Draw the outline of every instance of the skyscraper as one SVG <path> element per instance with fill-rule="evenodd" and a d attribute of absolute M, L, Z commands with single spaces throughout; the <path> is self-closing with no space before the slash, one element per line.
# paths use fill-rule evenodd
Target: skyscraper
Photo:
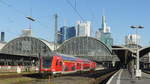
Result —
<path fill-rule="evenodd" d="M 22 35 L 20 36 L 32 36 L 32 29 L 23 29 L 22 31 Z"/>
<path fill-rule="evenodd" d="M 140 40 L 141 37 L 139 35 L 135 34 L 130 34 L 127 36 L 125 36 L 125 45 L 132 44 L 139 44 Z"/>
<path fill-rule="evenodd" d="M 67 33 L 66 38 L 67 39 L 71 38 L 76 36 L 76 30 L 74 26 L 72 27 L 68 27 L 66 33 Z"/>
<path fill-rule="evenodd" d="M 64 42 L 64 41 L 76 36 L 76 30 L 74 26 L 73 27 L 63 26 L 62 28 L 61 26 L 59 33 L 58 32 L 59 36 L 58 34 L 59 38 L 57 42 L 60 43 Z"/>
<path fill-rule="evenodd" d="M 60 31 L 57 31 L 57 43 L 60 44 L 62 43 L 61 40 L 62 35 Z"/>
<path fill-rule="evenodd" d="M 106 23 L 106 19 L 105 16 L 102 16 L 102 23 L 101 28 L 100 28 L 97 30 L 95 35 L 97 39 L 99 39 L 101 41 L 110 48 L 111 48 L 111 47 L 113 44 L 113 38 L 111 37 L 110 28 Z"/>
<path fill-rule="evenodd" d="M 91 22 L 89 21 L 84 22 L 78 21 L 76 24 L 76 36 L 91 36 Z"/>
<path fill-rule="evenodd" d="M 110 27 L 106 24 L 106 20 L 105 16 L 102 16 L 102 29 L 104 33 L 106 33 L 110 32 Z"/>

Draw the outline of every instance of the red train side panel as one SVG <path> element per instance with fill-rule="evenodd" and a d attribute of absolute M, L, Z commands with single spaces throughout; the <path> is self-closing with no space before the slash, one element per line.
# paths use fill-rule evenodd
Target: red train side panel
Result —
<path fill-rule="evenodd" d="M 52 73 L 53 74 L 62 73 L 71 72 L 82 71 L 86 71 L 84 70 L 88 71 L 92 69 L 95 69 L 96 67 L 96 63 L 89 60 L 84 60 L 79 58 L 71 57 L 56 55 L 49 57 L 43 57 L 41 58 L 40 67 L 40 72 Z"/>

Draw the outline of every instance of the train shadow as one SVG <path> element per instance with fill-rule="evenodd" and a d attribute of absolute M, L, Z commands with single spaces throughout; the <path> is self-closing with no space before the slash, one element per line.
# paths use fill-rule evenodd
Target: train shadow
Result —
<path fill-rule="evenodd" d="M 30 74 L 24 74 L 21 76 L 27 77 L 39 79 L 43 79 L 45 78 L 40 75 L 42 74 L 37 73 L 34 73 Z"/>
<path fill-rule="evenodd" d="M 97 78 L 104 75 L 116 70 L 117 69 L 102 69 L 104 70 L 90 71 L 85 71 L 73 73 L 68 74 L 64 74 L 57 76 L 51 76 L 38 73 L 28 74 L 24 74 L 21 76 L 27 77 L 39 79 L 46 79 L 50 77 L 52 78 L 59 77 L 71 76 L 72 77 L 84 77 L 93 78 Z"/>
<path fill-rule="evenodd" d="M 63 75 L 63 76 L 67 76 L 78 77 L 76 76 L 84 77 L 93 78 L 97 78 L 104 75 L 116 70 L 117 69 L 105 69 L 101 70 L 93 71 L 88 72 L 90 71 L 83 72 L 79 72 L 70 74 Z"/>

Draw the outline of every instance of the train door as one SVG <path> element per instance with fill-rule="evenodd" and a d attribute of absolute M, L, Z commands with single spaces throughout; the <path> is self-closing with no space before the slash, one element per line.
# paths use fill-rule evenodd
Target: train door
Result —
<path fill-rule="evenodd" d="M 81 63 L 81 69 L 79 70 L 83 70 L 84 66 L 83 68 L 84 63 L 82 61 Z"/>
<path fill-rule="evenodd" d="M 62 71 L 63 65 L 62 60 L 61 59 L 57 59 L 56 64 L 56 71 Z"/>
<path fill-rule="evenodd" d="M 79 62 L 77 62 L 77 66 L 76 64 L 77 70 L 81 70 L 81 63 Z"/>
<path fill-rule="evenodd" d="M 75 62 L 72 62 L 71 65 L 71 71 L 75 71 L 76 70 L 76 66 Z"/>

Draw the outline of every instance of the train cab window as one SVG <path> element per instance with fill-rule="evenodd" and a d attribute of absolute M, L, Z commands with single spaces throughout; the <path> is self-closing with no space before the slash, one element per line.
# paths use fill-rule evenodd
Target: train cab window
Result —
<path fill-rule="evenodd" d="M 54 58 L 51 57 L 43 57 L 42 62 L 42 63 L 43 68 L 50 68 L 52 63 L 52 59 Z"/>

